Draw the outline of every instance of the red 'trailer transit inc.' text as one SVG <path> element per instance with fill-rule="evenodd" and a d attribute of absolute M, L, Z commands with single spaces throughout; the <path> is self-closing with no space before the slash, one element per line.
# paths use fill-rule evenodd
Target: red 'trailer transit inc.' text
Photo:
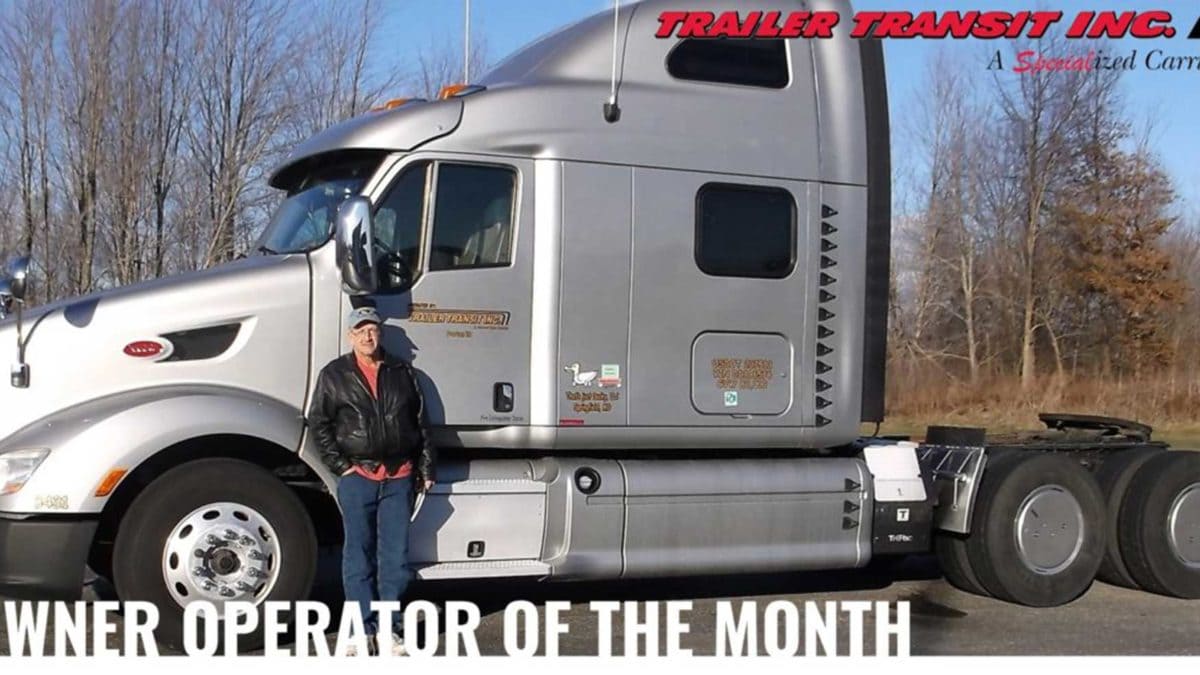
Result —
<path fill-rule="evenodd" d="M 1064 21 L 1064 13 L 1056 11 L 973 11 L 938 12 L 861 11 L 848 18 L 849 36 L 853 38 L 1008 39 L 1023 37 L 1034 39 L 1043 38 L 1051 27 Z M 836 11 L 803 11 L 789 12 L 756 10 L 744 12 L 668 11 L 660 13 L 657 38 L 831 38 L 844 18 Z M 1171 24 L 1172 14 L 1167 11 L 1148 11 L 1104 12 L 1081 11 L 1066 24 L 1065 37 L 1075 39 L 1119 38 L 1128 36 L 1138 38 L 1174 37 L 1176 30 Z"/>

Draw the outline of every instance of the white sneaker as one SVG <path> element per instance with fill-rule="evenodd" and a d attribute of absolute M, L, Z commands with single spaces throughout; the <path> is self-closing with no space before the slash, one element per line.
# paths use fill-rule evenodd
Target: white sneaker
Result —
<path fill-rule="evenodd" d="M 408 656 L 408 651 L 405 646 L 400 635 L 396 633 L 392 633 L 392 640 L 393 642 L 391 652 L 391 656 Z"/>

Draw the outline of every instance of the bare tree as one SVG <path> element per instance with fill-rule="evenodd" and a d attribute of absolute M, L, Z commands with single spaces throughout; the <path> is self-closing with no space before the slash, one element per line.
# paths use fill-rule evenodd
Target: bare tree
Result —
<path fill-rule="evenodd" d="M 34 3 L 12 5 L 8 19 L 0 24 L 0 80 L 6 110 L 0 125 L 5 141 L 7 165 L 14 168 L 12 177 L 18 196 L 21 228 L 19 244 L 14 241 L 13 248 L 27 255 L 33 252 L 36 231 L 47 227 L 49 218 L 49 135 L 51 99 L 46 85 L 52 81 L 54 59 L 53 46 L 55 42 L 54 12 Z"/>
<path fill-rule="evenodd" d="M 119 5 L 115 0 L 89 0 L 66 5 L 64 35 L 65 67 L 59 73 L 59 106 L 63 118 L 66 178 L 75 208 L 73 248 L 67 251 L 71 263 L 68 280 L 70 292 L 85 293 L 94 289 L 101 169 L 104 158 L 106 135 L 113 95 L 113 63 L 110 57 L 118 31 Z"/>
<path fill-rule="evenodd" d="M 402 78 L 398 70 L 390 69 L 371 69 L 368 54 L 378 35 L 378 29 L 392 6 L 373 0 L 360 0 L 327 5 L 305 29 L 310 32 L 305 42 L 325 45 L 299 64 L 301 81 L 297 84 L 304 105 L 298 106 L 290 134 L 298 140 L 362 113 L 383 100 Z"/>
<path fill-rule="evenodd" d="M 453 39 L 432 40 L 421 50 L 417 60 L 417 69 L 413 77 L 413 85 L 419 96 L 431 100 L 436 98 L 445 86 L 462 83 L 464 73 L 462 48 Z M 470 58 L 470 72 L 473 78 L 477 78 L 485 72 L 490 65 L 489 49 L 485 36 L 472 34 Z"/>
<path fill-rule="evenodd" d="M 148 132 L 149 163 L 148 167 L 154 214 L 154 224 L 152 266 L 154 277 L 164 273 L 167 205 L 178 176 L 180 161 L 179 157 L 193 79 L 186 62 L 189 45 L 182 27 L 189 23 L 190 4 L 179 0 L 143 1 L 144 24 L 141 32 L 146 44 L 147 67 L 143 74 L 143 88 L 149 98 L 151 123 Z"/>
<path fill-rule="evenodd" d="M 213 0 L 197 18 L 194 30 L 200 40 L 197 52 L 195 100 L 188 132 L 189 148 L 204 177 L 205 215 L 209 233 L 201 264 L 205 266 L 232 259 L 237 254 L 237 241 L 246 235 L 240 219 L 264 196 L 261 182 L 269 162 L 280 150 L 276 135 L 296 108 L 290 89 L 294 72 L 295 32 L 282 29 L 290 6 L 286 0 L 265 0 L 249 3 L 227 0 Z"/>
<path fill-rule="evenodd" d="M 1033 387 L 1037 371 L 1036 336 L 1040 308 L 1039 275 L 1043 271 L 1042 260 L 1048 203 L 1052 192 L 1070 160 L 1069 130 L 1082 103 L 1087 79 L 1082 74 L 1047 71 L 1032 71 L 1006 81 L 997 80 L 998 103 L 1002 114 L 1003 137 L 1019 171 L 1012 179 L 1020 186 L 1023 215 L 1017 234 L 1018 292 L 1016 298 L 1020 315 L 1020 374 L 1022 387 L 1027 390 Z M 1052 40 L 1039 47 L 1052 52 L 1058 43 Z M 1029 45 L 1015 44 L 1013 49 L 1023 52 Z"/>

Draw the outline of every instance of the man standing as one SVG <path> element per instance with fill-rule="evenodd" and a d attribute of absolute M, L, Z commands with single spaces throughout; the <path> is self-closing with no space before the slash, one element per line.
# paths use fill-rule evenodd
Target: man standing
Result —
<path fill-rule="evenodd" d="M 309 423 L 325 464 L 338 476 L 337 497 L 342 514 L 345 539 L 343 554 L 343 583 L 346 599 L 359 604 L 372 653 L 375 649 L 378 619 L 370 610 L 370 601 L 399 601 L 411 578 L 407 563 L 408 535 L 414 490 L 428 491 L 433 485 L 435 454 L 427 427 L 422 394 L 410 363 L 386 354 L 381 347 L 381 319 L 373 307 L 359 307 L 347 315 L 348 338 L 353 350 L 327 364 L 319 375 L 309 413 Z M 394 630 L 394 653 L 403 653 L 398 626 L 381 628 Z"/>

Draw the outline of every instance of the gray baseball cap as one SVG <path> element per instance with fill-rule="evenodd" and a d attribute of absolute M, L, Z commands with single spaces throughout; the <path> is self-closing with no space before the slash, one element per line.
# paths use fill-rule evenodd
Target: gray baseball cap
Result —
<path fill-rule="evenodd" d="M 382 320 L 374 307 L 360 307 L 352 310 L 347 314 L 346 320 L 346 324 L 349 329 L 357 328 L 360 324 L 369 322 L 376 324 L 382 324 Z"/>

